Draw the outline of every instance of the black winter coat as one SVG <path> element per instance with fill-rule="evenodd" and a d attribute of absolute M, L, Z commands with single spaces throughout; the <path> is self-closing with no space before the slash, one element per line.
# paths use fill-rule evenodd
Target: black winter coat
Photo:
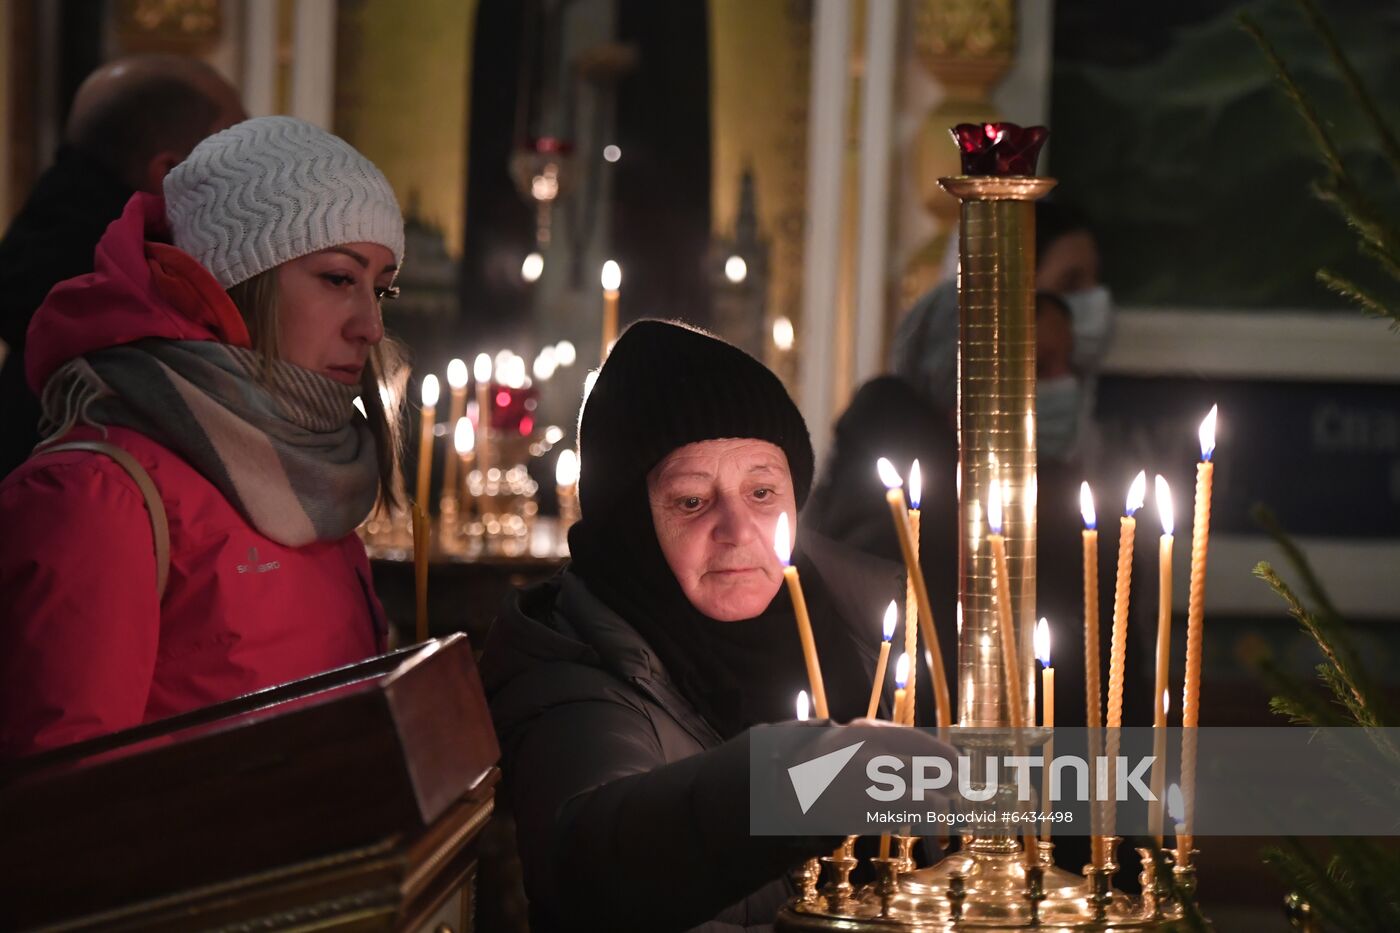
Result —
<path fill-rule="evenodd" d="M 839 839 L 756 837 L 749 835 L 749 732 L 724 742 L 672 685 L 655 654 L 634 628 L 589 591 L 580 578 L 567 570 L 550 581 L 518 593 L 496 621 L 484 647 L 481 668 L 503 754 L 505 794 L 515 817 L 533 930 L 703 930 L 709 932 L 767 929 L 780 906 L 796 892 L 788 873 L 808 857 L 829 853 Z M 820 652 L 856 651 L 873 673 L 883 606 L 903 587 L 901 568 L 804 534 L 802 546 L 815 571 L 821 572 L 842 619 L 854 621 L 845 645 L 818 645 Z"/>
<path fill-rule="evenodd" d="M 51 288 L 61 281 L 92 272 L 96 245 L 110 223 L 118 218 L 133 192 L 93 160 L 68 147 L 59 150 L 55 163 L 44 172 L 0 243 L 0 337 L 9 348 L 0 373 L 0 479 L 25 460 L 38 440 L 39 401 L 27 385 L 24 369 L 25 338 L 29 322 Z"/>

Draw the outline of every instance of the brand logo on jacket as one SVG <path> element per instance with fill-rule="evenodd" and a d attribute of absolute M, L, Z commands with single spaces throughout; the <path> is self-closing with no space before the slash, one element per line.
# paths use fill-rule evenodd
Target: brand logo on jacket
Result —
<path fill-rule="evenodd" d="M 280 569 L 280 562 L 276 560 L 265 562 L 259 562 L 257 547 L 251 547 L 248 551 L 247 563 L 240 563 L 236 565 L 236 569 L 239 574 L 254 573 L 264 573 L 274 570 Z"/>

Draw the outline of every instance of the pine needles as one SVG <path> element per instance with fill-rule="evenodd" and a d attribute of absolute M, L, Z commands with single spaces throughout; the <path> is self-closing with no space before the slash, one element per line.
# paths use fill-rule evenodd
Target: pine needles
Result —
<path fill-rule="evenodd" d="M 1326 172 L 1313 186 L 1313 194 L 1332 207 L 1357 236 L 1359 251 L 1394 283 L 1400 287 L 1400 229 L 1382 210 L 1347 165 L 1322 116 L 1256 20 L 1244 12 L 1237 17 L 1242 27 L 1253 37 L 1267 57 L 1314 142 Z M 1315 0 L 1298 0 L 1299 5 L 1377 141 L 1379 148 L 1400 184 L 1400 140 L 1377 106 L 1374 98 L 1365 86 L 1350 59 L 1342 49 L 1331 26 L 1316 6 Z M 1390 320 L 1392 329 L 1400 329 L 1400 301 L 1387 301 L 1366 287 L 1326 267 L 1317 272 L 1318 281 L 1358 306 L 1369 315 Z"/>

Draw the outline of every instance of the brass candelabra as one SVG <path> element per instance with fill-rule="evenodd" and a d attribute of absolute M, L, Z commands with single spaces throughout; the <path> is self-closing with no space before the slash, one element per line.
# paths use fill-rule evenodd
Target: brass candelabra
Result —
<path fill-rule="evenodd" d="M 959 595 L 962 623 L 957 646 L 958 720 L 973 761 L 1011 752 L 1004 729 L 1017 721 L 1034 723 L 1035 679 L 1031 633 L 1035 617 L 1036 491 L 1035 408 L 1035 291 L 1034 202 L 1054 188 L 1055 180 L 1034 176 L 1034 159 L 1045 131 L 997 124 L 955 130 L 964 155 L 964 175 L 941 179 L 942 187 L 960 200 L 959 266 Z M 1179 865 L 1176 851 L 1140 849 L 1142 895 L 1129 896 L 1115 890 L 1117 836 L 1104 839 L 1104 857 L 1078 875 L 1055 867 L 1051 841 L 1025 841 L 1010 828 L 981 828 L 960 837 L 961 847 L 922 869 L 912 859 L 915 837 L 898 835 L 898 856 L 871 859 L 875 880 L 858 887 L 850 879 L 858 865 L 852 839 L 833 855 L 807 863 L 801 877 L 801 893 L 779 914 L 778 931 L 943 930 L 1011 930 L 1035 927 L 1104 931 L 1173 929 L 1194 913 L 1195 859 Z M 998 592 L 987 536 L 989 491 L 999 485 L 1010 592 Z M 1019 691 L 1008 690 L 998 614 L 1000 599 L 1013 601 Z M 1016 786 L 1004 777 L 996 793 L 1007 809 L 1017 809 Z M 1049 730 L 1024 730 L 1026 744 L 1043 744 Z M 1025 709 L 1014 718 L 1006 697 L 1020 694 Z M 1031 145 L 1023 145 L 1024 134 L 1037 134 Z"/>

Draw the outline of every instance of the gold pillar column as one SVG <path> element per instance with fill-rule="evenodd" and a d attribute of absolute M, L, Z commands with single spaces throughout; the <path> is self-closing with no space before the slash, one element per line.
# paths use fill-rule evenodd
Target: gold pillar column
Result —
<path fill-rule="evenodd" d="M 1010 725 L 997 615 L 999 599 L 1013 599 L 1025 722 L 1034 723 L 1036 688 L 1029 623 L 1034 617 L 1036 523 L 1034 223 L 1033 202 L 1054 187 L 1054 179 L 1019 176 L 960 176 L 942 180 L 947 191 L 961 200 L 959 312 L 960 316 L 958 418 L 960 441 L 959 490 L 961 629 L 957 670 L 960 726 Z M 995 593 L 991 551 L 988 545 L 988 496 L 992 483 L 1000 484 L 1011 593 Z"/>

